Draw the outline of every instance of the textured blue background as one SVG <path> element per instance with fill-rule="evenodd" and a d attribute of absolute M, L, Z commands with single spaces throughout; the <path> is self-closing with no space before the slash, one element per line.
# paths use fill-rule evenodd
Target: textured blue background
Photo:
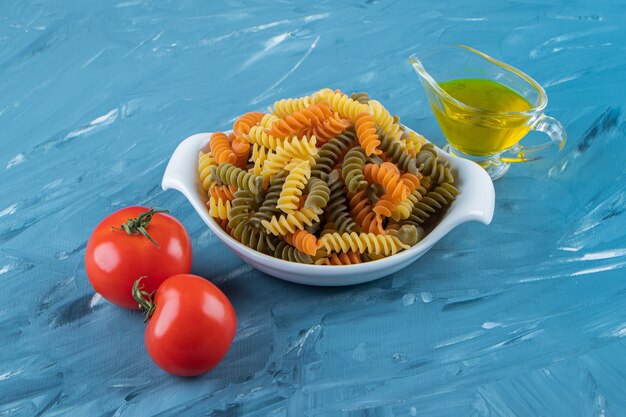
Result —
<path fill-rule="evenodd" d="M 146 2 L 140 0 L 31 2 L 3 0 L 0 11 L 0 416 L 197 416 L 595 416 L 626 416 L 626 170 L 625 166 L 626 8 L 615 1 L 569 2 L 554 6 L 542 1 L 471 2 L 464 0 L 412 2 L 375 1 L 343 2 L 194 1 Z M 469 44 L 528 72 L 546 87 L 550 100 L 547 112 L 561 120 L 571 136 L 566 149 L 553 160 L 515 166 L 496 184 L 497 206 L 492 226 L 469 224 L 458 228 L 409 269 L 367 285 L 335 289 L 308 288 L 279 281 L 252 270 L 222 246 L 178 193 L 161 191 L 159 185 L 167 160 L 179 141 L 193 133 L 226 128 L 239 113 L 264 109 L 278 98 L 303 95 L 322 87 L 368 91 L 414 128 L 441 145 L 442 139 L 416 77 L 404 59 L 413 51 L 444 43 Z M 232 300 L 239 318 L 239 330 L 228 357 L 213 372 L 195 379 L 178 379 L 161 372 L 144 353 L 142 315 L 114 307 L 95 295 L 85 276 L 83 257 L 87 237 L 100 219 L 113 210 L 134 203 L 170 208 L 189 230 L 194 244 L 194 271 L 218 284 Z"/>

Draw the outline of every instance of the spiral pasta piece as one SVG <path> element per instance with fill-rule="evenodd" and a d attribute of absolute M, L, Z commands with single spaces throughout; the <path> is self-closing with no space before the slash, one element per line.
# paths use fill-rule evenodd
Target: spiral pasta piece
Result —
<path fill-rule="evenodd" d="M 264 182 L 263 177 L 247 172 L 229 163 L 221 163 L 216 167 L 211 167 L 211 173 L 220 185 L 225 184 L 230 185 L 238 189 L 241 189 L 255 193 L 258 193 L 263 190 Z"/>
<path fill-rule="evenodd" d="M 344 117 L 351 120 L 355 120 L 358 115 L 362 113 L 369 113 L 369 109 L 368 105 L 359 103 L 359 102 L 353 100 L 346 95 L 340 92 L 334 92 L 328 89 L 324 89 L 319 91 L 316 95 L 317 99 L 323 100 L 328 102 L 332 111 L 337 112 Z"/>
<path fill-rule="evenodd" d="M 200 150 L 198 160 L 198 166 L 199 178 L 202 184 L 202 187 L 207 193 L 210 187 L 216 182 L 211 173 L 211 167 L 217 167 L 217 163 L 213 157 L 212 153 L 210 151 L 205 153 Z"/>
<path fill-rule="evenodd" d="M 209 141 L 211 152 L 218 164 L 223 163 L 227 163 L 234 164 L 237 159 L 231 148 L 228 137 L 224 133 L 220 132 L 216 132 L 211 135 L 210 143 Z"/>
<path fill-rule="evenodd" d="M 273 107 L 268 108 L 268 111 L 273 114 L 279 118 L 284 118 L 289 115 L 303 110 L 310 106 L 312 103 L 311 97 L 307 96 L 297 98 L 292 98 L 279 100 L 274 103 Z"/>
<path fill-rule="evenodd" d="M 368 104 L 372 119 L 381 130 L 383 134 L 388 136 L 393 142 L 400 142 L 402 135 L 402 130 L 400 124 L 395 122 L 394 118 L 382 104 L 376 100 L 369 100 Z"/>
<path fill-rule="evenodd" d="M 421 193 L 417 189 L 409 194 L 406 200 L 397 205 L 394 211 L 391 215 L 392 219 L 397 222 L 401 220 L 405 220 L 408 219 L 412 212 L 415 205 L 420 201 L 422 197 Z"/>
<path fill-rule="evenodd" d="M 308 194 L 305 199 L 303 207 L 311 209 L 315 211 L 320 215 L 324 207 L 326 207 L 330 199 L 330 190 L 327 184 L 323 181 L 317 178 L 310 178 L 308 185 L 309 190 Z"/>
<path fill-rule="evenodd" d="M 275 255 L 279 258 L 288 261 L 300 263 L 311 264 L 314 262 L 311 256 L 298 250 L 299 249 L 289 245 L 287 242 L 283 241 L 279 242 L 275 250 Z"/>
<path fill-rule="evenodd" d="M 383 186 L 392 201 L 397 204 L 406 199 L 409 192 L 409 187 L 401 181 L 396 167 L 391 162 L 385 162 L 381 165 L 371 164 L 366 164 L 364 167 L 364 174 L 367 181 L 377 183 Z"/>
<path fill-rule="evenodd" d="M 406 172 L 408 173 L 405 173 L 400 176 L 400 180 L 403 184 L 407 186 L 409 194 L 410 193 L 411 193 L 420 187 L 420 176 L 418 175 L 413 174 Z"/>
<path fill-rule="evenodd" d="M 423 175 L 428 177 L 437 184 L 448 183 L 454 183 L 454 177 L 448 166 L 448 162 L 440 159 L 435 147 L 432 143 L 425 143 L 416 156 L 416 160 L 420 171 Z"/>
<path fill-rule="evenodd" d="M 323 178 L 323 175 L 328 175 L 333 168 L 344 156 L 348 150 L 354 143 L 356 140 L 356 134 L 350 130 L 346 130 L 332 138 L 326 143 L 319 148 L 318 157 L 315 163 L 312 167 L 312 177 Z"/>
<path fill-rule="evenodd" d="M 365 193 L 370 202 L 376 203 L 385 193 L 385 189 L 382 185 L 375 183 L 368 183 L 368 185 L 365 189 Z"/>
<path fill-rule="evenodd" d="M 215 185 L 209 189 L 209 195 L 216 200 L 228 201 L 232 201 L 234 198 L 234 193 L 236 192 L 236 188 L 231 186 L 225 185 L 221 186 Z"/>
<path fill-rule="evenodd" d="M 263 166 L 266 160 L 274 152 L 261 145 L 255 144 L 252 145 L 252 151 L 250 156 L 249 161 L 253 163 L 253 167 L 248 171 L 254 174 L 260 176 L 262 173 Z"/>
<path fill-rule="evenodd" d="M 418 160 L 408 152 L 408 150 L 404 148 L 402 143 L 395 141 L 388 135 L 382 134 L 380 148 L 389 160 L 397 165 L 401 170 L 411 172 L 409 173 L 417 174 L 419 165 Z"/>
<path fill-rule="evenodd" d="M 277 208 L 288 214 L 293 214 L 298 209 L 299 199 L 310 177 L 311 170 L 309 162 L 306 160 L 294 160 L 295 166 L 292 168 L 287 176 L 281 192 L 277 202 Z"/>
<path fill-rule="evenodd" d="M 243 232 L 248 225 L 250 217 L 250 213 L 258 209 L 258 204 L 255 196 L 252 192 L 244 190 L 240 190 L 235 192 L 234 198 L 229 211 L 229 227 L 232 229 L 234 238 L 241 240 Z"/>
<path fill-rule="evenodd" d="M 364 92 L 353 92 L 351 96 L 352 100 L 356 101 L 362 104 L 368 104 L 368 103 L 370 99 L 368 93 Z"/>
<path fill-rule="evenodd" d="M 303 208 L 292 214 L 285 214 L 278 216 L 273 216 L 269 221 L 265 220 L 262 220 L 262 225 L 268 233 L 278 236 L 279 235 L 284 235 L 288 233 L 292 233 L 296 230 L 302 230 L 306 226 L 310 226 L 315 222 L 319 222 L 319 215 L 312 209 Z"/>
<path fill-rule="evenodd" d="M 330 199 L 326 211 L 328 216 L 328 220 L 336 225 L 337 229 L 342 232 L 349 232 L 356 229 L 356 224 L 350 215 L 347 203 L 347 198 L 344 191 L 344 185 L 337 171 L 333 171 L 328 176 L 326 181 L 330 191 Z"/>
<path fill-rule="evenodd" d="M 263 118 L 265 114 L 261 112 L 248 112 L 238 118 L 233 125 L 233 132 L 236 137 L 241 137 L 249 133 L 250 129 L 260 123 Z"/>
<path fill-rule="evenodd" d="M 414 158 L 420 150 L 423 145 L 427 142 L 424 136 L 418 134 L 412 131 L 409 131 L 408 135 L 405 139 L 405 148 Z"/>
<path fill-rule="evenodd" d="M 315 136 L 317 139 L 317 145 L 318 147 L 325 143 L 332 138 L 346 130 L 352 124 L 350 120 L 343 118 L 336 112 L 334 115 L 323 121 L 312 126 L 304 131 L 304 135 L 311 136 Z"/>
<path fill-rule="evenodd" d="M 362 190 L 353 194 L 349 194 L 349 202 L 351 209 L 351 213 L 354 220 L 361 228 L 361 230 L 368 233 L 381 234 L 386 234 L 382 222 L 382 217 L 374 212 L 371 204 L 366 194 L 366 190 Z"/>
<path fill-rule="evenodd" d="M 320 245 L 319 245 L 317 237 L 310 233 L 304 230 L 297 230 L 292 233 L 285 235 L 285 241 L 296 248 L 300 251 L 306 254 L 313 256 L 315 255 Z"/>
<path fill-rule="evenodd" d="M 235 166 L 242 168 L 246 166 L 249 157 L 250 149 L 250 143 L 242 137 L 235 137 L 231 143 L 231 148 L 236 157 Z"/>
<path fill-rule="evenodd" d="M 360 254 L 357 252 L 347 251 L 349 252 L 336 253 L 332 253 L 330 257 L 322 258 L 318 259 L 314 264 L 323 265 L 349 265 L 362 263 Z"/>
<path fill-rule="evenodd" d="M 224 201 L 220 199 L 216 199 L 211 196 L 208 203 L 209 207 L 209 212 L 210 216 L 215 218 L 224 220 L 225 219 L 230 219 L 228 214 L 231 208 L 231 202 L 228 200 Z"/>
<path fill-rule="evenodd" d="M 354 117 L 355 128 L 360 145 L 365 151 L 366 156 L 379 154 L 383 152 L 378 148 L 381 144 L 371 115 L 366 112 L 358 114 L 355 119 Z"/>
<path fill-rule="evenodd" d="M 277 248 L 280 243 L 276 237 L 270 236 L 263 231 L 248 224 L 246 224 L 240 228 L 239 237 L 234 237 L 246 246 L 256 250 L 259 252 L 270 255 L 275 255 Z"/>
<path fill-rule="evenodd" d="M 261 205 L 252 216 L 250 220 L 253 225 L 257 227 L 260 227 L 263 220 L 270 221 L 273 216 L 278 216 L 281 214 L 281 210 L 276 207 L 287 176 L 287 171 L 282 171 L 277 174 L 271 179 L 267 192 Z"/>
<path fill-rule="evenodd" d="M 402 242 L 397 236 L 389 235 L 384 235 L 369 233 L 330 233 L 322 236 L 319 240 L 323 248 L 328 252 L 345 252 L 352 251 L 365 252 L 375 254 L 380 254 L 386 256 L 392 255 L 403 249 L 407 249 L 411 246 Z"/>
<path fill-rule="evenodd" d="M 287 139 L 283 138 L 277 138 L 265 132 L 266 127 L 260 126 L 255 126 L 250 129 L 249 134 L 242 136 L 252 144 L 256 144 L 264 147 L 270 150 L 276 150 L 277 147 L 283 145 Z"/>
<path fill-rule="evenodd" d="M 308 138 L 306 136 L 301 138 L 293 137 L 292 139 L 284 141 L 282 145 L 278 145 L 274 153 L 268 156 L 263 165 L 261 175 L 266 177 L 274 175 L 284 168 L 294 159 L 299 159 L 308 161 L 311 166 L 315 164 L 315 157 L 318 152 L 316 145 L 316 140 L 315 136 Z"/>
<path fill-rule="evenodd" d="M 366 158 L 365 151 L 361 146 L 350 149 L 346 154 L 341 169 L 344 180 L 349 192 L 354 193 L 365 188 L 368 184 L 365 178 L 363 171 Z"/>
<path fill-rule="evenodd" d="M 279 119 L 272 124 L 270 128 L 266 130 L 267 133 L 276 137 L 288 137 L 293 135 L 300 136 L 304 130 L 322 122 L 331 116 L 332 116 L 328 103 L 322 102 L 321 103 L 313 104 L 303 110 L 295 112 L 286 116 L 285 118 Z"/>

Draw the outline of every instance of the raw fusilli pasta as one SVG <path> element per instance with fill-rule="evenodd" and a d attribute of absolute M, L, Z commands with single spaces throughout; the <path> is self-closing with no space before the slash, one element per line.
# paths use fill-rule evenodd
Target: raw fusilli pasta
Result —
<path fill-rule="evenodd" d="M 299 199 L 310 177 L 311 172 L 309 162 L 305 160 L 294 160 L 295 165 L 289 171 L 277 202 L 277 208 L 288 214 L 293 214 L 298 208 Z"/>
<path fill-rule="evenodd" d="M 227 163 L 234 164 L 237 159 L 231 148 L 228 137 L 224 133 L 220 132 L 215 132 L 211 137 L 210 144 L 211 152 L 218 163 Z"/>
<path fill-rule="evenodd" d="M 268 156 L 263 165 L 261 175 L 266 176 L 271 176 L 277 173 L 281 170 L 294 159 L 298 159 L 307 160 L 311 166 L 315 164 L 315 157 L 318 152 L 316 145 L 316 137 L 304 137 L 300 138 L 294 137 L 290 140 L 286 140 L 282 145 L 278 145 L 274 153 Z"/>
<path fill-rule="evenodd" d="M 351 148 L 346 154 L 342 166 L 342 174 L 349 192 L 354 193 L 365 188 L 368 184 L 363 173 L 363 168 L 366 160 L 365 151 L 360 147 Z"/>
<path fill-rule="evenodd" d="M 199 153 L 197 170 L 200 183 L 208 198 L 207 209 L 220 227 L 241 243 L 260 252 L 291 262 L 338 266 L 374 261 L 406 249 L 420 241 L 458 195 L 453 172 L 434 146 L 413 131 L 403 128 L 397 116 L 392 116 L 384 106 L 364 93 L 353 93 L 351 97 L 338 90 L 322 89 L 309 96 L 276 101 L 267 113 L 247 112 L 235 121 L 232 133 L 215 132 Z"/>

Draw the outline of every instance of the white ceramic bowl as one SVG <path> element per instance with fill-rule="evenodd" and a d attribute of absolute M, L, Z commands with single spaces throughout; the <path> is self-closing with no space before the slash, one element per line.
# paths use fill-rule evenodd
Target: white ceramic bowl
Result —
<path fill-rule="evenodd" d="M 209 215 L 206 196 L 201 186 L 198 176 L 198 151 L 209 142 L 211 133 L 201 133 L 193 135 L 181 142 L 173 154 L 164 173 L 162 184 L 164 190 L 175 189 L 181 192 L 191 203 L 199 215 L 218 238 L 238 256 L 253 267 L 272 276 L 296 283 L 320 286 L 337 286 L 357 284 L 374 280 L 392 274 L 414 262 L 423 255 L 437 242 L 458 225 L 471 221 L 477 221 L 488 225 L 492 219 L 495 201 L 495 193 L 492 181 L 484 170 L 473 162 L 452 156 L 438 149 L 440 156 L 450 162 L 450 166 L 457 180 L 455 184 L 460 191 L 459 195 L 433 230 L 421 241 L 409 249 L 383 259 L 356 265 L 336 266 L 307 265 L 290 262 L 266 255 L 245 246 L 227 234 Z"/>

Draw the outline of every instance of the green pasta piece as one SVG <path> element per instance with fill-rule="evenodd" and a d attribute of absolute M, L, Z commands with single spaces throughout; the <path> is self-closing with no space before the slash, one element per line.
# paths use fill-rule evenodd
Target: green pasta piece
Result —
<path fill-rule="evenodd" d="M 425 143 L 416 156 L 417 165 L 422 175 L 429 177 L 438 184 L 447 183 L 454 183 L 454 178 L 448 166 L 448 162 L 439 158 L 435 146 L 431 143 Z"/>
<path fill-rule="evenodd" d="M 220 163 L 217 167 L 211 167 L 211 173 L 212 175 L 220 185 L 225 184 L 233 186 L 241 190 L 251 191 L 256 194 L 260 193 L 263 189 L 264 181 L 263 177 L 247 172 L 229 163 Z"/>
<path fill-rule="evenodd" d="M 394 123 L 395 123 L 399 126 L 399 130 L 404 133 L 406 131 L 405 127 L 401 124 L 400 119 L 401 118 L 397 115 L 392 115 L 393 119 Z"/>
<path fill-rule="evenodd" d="M 256 212 L 251 216 L 251 223 L 257 227 L 261 227 L 261 222 L 264 220 L 270 221 L 271 217 L 283 213 L 277 207 L 278 199 L 283 188 L 283 186 L 286 180 L 287 172 L 282 170 L 271 179 L 268 190 L 264 197 L 264 201 Z"/>
<path fill-rule="evenodd" d="M 321 213 L 323 208 L 327 206 L 330 198 L 330 190 L 327 184 L 323 181 L 317 178 L 310 178 L 308 185 L 308 194 L 303 207 L 312 209 Z"/>
<path fill-rule="evenodd" d="M 277 238 L 267 234 L 264 230 L 254 227 L 247 223 L 242 232 L 241 243 L 264 254 L 273 255 L 279 242 Z"/>
<path fill-rule="evenodd" d="M 232 208 L 229 212 L 230 219 L 228 224 L 232 231 L 232 235 L 243 244 L 265 254 L 271 254 L 275 249 L 278 242 L 276 239 L 270 236 L 262 230 L 251 225 L 250 220 L 251 214 L 258 210 L 260 202 L 258 196 L 249 191 L 243 190 L 237 190 L 234 195 L 235 197 L 231 204 Z"/>
<path fill-rule="evenodd" d="M 254 211 L 258 208 L 255 196 L 252 192 L 244 190 L 239 190 L 234 193 L 234 198 L 231 203 L 231 208 L 228 214 L 230 219 L 228 223 L 229 227 L 232 229 L 234 237 L 241 241 L 242 237 L 242 233 L 250 218 L 250 212 Z"/>
<path fill-rule="evenodd" d="M 318 153 L 318 157 L 315 164 L 312 168 L 311 176 L 314 177 L 321 178 L 330 173 L 333 168 L 348 150 L 356 141 L 356 134 L 351 130 L 347 130 L 332 138 L 319 149 Z"/>
<path fill-rule="evenodd" d="M 418 162 L 416 158 L 412 157 L 408 151 L 402 147 L 401 143 L 393 140 L 393 138 L 379 130 L 378 132 L 381 143 L 380 148 L 387 156 L 389 158 L 403 171 L 407 171 L 414 174 L 418 174 Z"/>
<path fill-rule="evenodd" d="M 313 260 L 311 256 L 300 251 L 294 247 L 289 245 L 284 241 L 280 241 L 275 249 L 275 256 L 281 259 L 293 262 L 309 264 L 313 264 Z"/>
<path fill-rule="evenodd" d="M 344 180 L 349 192 L 355 193 L 365 188 L 368 184 L 363 173 L 363 167 L 366 160 L 365 151 L 359 146 L 349 150 L 345 156 L 342 166 L 342 173 Z"/>
<path fill-rule="evenodd" d="M 328 220 L 334 223 L 340 233 L 352 232 L 358 228 L 356 224 L 349 214 L 349 211 L 346 194 L 344 191 L 344 184 L 342 181 L 338 172 L 334 170 L 327 176 L 327 184 L 330 190 L 330 199 L 327 208 Z"/>
<path fill-rule="evenodd" d="M 357 101 L 362 104 L 366 104 L 368 103 L 370 99 L 368 93 L 364 92 L 353 92 L 351 96 L 352 100 Z"/>
<path fill-rule="evenodd" d="M 423 229 L 415 225 L 410 225 L 402 225 L 397 229 L 387 228 L 388 233 L 392 235 L 397 237 L 403 243 L 411 246 L 417 243 L 423 235 Z M 419 230 L 422 230 L 422 235 L 420 238 L 420 234 Z"/>
<path fill-rule="evenodd" d="M 385 188 L 381 185 L 377 183 L 372 183 L 367 186 L 366 190 L 366 194 L 369 200 L 374 203 L 378 201 L 380 198 L 385 192 Z"/>

